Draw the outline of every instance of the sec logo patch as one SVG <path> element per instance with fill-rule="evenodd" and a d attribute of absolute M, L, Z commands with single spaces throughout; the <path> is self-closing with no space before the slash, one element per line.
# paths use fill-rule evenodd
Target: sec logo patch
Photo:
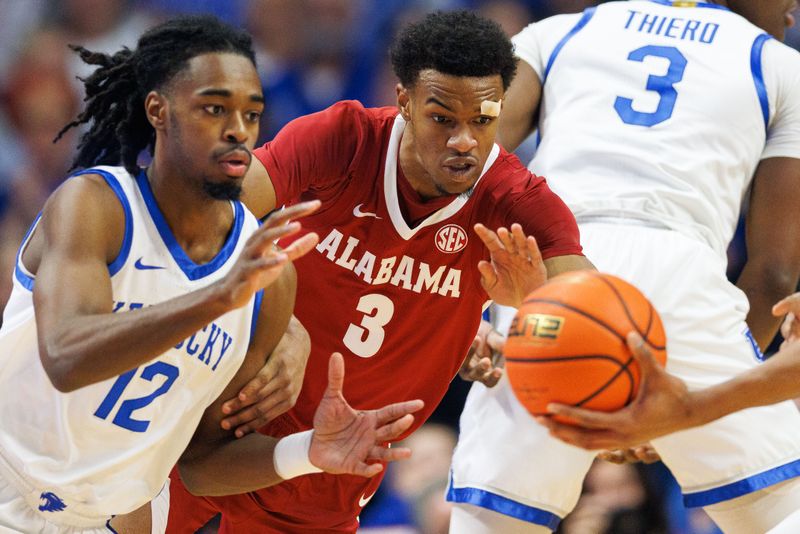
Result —
<path fill-rule="evenodd" d="M 467 234 L 463 228 L 454 224 L 449 224 L 439 229 L 435 235 L 435 243 L 438 250 L 444 253 L 455 253 L 464 249 L 467 244 L 468 240 Z"/>

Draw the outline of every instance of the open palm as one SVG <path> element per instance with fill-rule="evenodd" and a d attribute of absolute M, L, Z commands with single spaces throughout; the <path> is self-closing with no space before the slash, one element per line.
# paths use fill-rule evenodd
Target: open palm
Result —
<path fill-rule="evenodd" d="M 415 420 L 413 414 L 425 405 L 420 399 L 392 404 L 376 410 L 357 411 L 348 404 L 343 395 L 344 361 L 341 354 L 335 352 L 329 360 L 328 386 L 314 416 L 314 431 L 309 452 L 309 459 L 314 465 L 327 472 L 335 474 L 351 474 L 370 477 L 380 473 L 384 467 L 381 463 L 409 458 L 411 450 L 403 448 L 390 449 L 387 443 L 403 434 Z"/>

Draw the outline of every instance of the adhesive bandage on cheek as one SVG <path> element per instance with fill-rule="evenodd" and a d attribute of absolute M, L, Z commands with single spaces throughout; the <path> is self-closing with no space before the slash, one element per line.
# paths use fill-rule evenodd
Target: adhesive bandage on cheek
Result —
<path fill-rule="evenodd" d="M 312 464 L 309 459 L 309 451 L 313 434 L 313 430 L 308 430 L 283 437 L 277 443 L 274 450 L 274 465 L 276 473 L 285 480 L 302 475 L 322 472 L 322 470 Z"/>
<path fill-rule="evenodd" d="M 496 117 L 499 116 L 502 104 L 502 99 L 497 101 L 485 100 L 481 102 L 481 114 L 492 117 Z"/>

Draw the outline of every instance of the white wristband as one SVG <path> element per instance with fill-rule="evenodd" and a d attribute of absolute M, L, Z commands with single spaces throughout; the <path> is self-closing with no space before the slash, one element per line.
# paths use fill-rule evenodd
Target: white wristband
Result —
<path fill-rule="evenodd" d="M 312 464 L 309 459 L 309 451 L 313 434 L 313 430 L 307 430 L 307 431 L 291 434 L 280 439 L 276 444 L 273 455 L 274 461 L 274 467 L 277 474 L 285 480 L 306 474 L 322 472 L 322 470 Z"/>

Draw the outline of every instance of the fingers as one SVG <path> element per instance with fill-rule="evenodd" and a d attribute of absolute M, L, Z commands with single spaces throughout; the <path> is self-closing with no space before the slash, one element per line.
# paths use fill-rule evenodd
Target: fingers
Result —
<path fill-rule="evenodd" d="M 562 423 L 551 417 L 539 416 L 535 418 L 537 422 L 547 428 L 550 434 L 554 437 L 574 446 L 589 450 L 613 449 L 619 447 L 618 440 L 612 431 L 594 430 L 583 428 L 569 424 Z"/>
<path fill-rule="evenodd" d="M 775 316 L 780 316 L 785 314 L 792 313 L 796 316 L 796 315 L 800 314 L 800 292 L 788 296 L 781 300 L 772 307 L 772 314 Z"/>
<path fill-rule="evenodd" d="M 275 241 L 292 234 L 300 230 L 301 226 L 299 222 L 291 222 L 283 226 L 277 227 L 272 227 L 262 226 L 249 238 L 246 252 L 250 257 L 255 258 L 263 255 L 268 252 L 273 252 L 276 254 L 281 254 L 274 245 Z"/>
<path fill-rule="evenodd" d="M 650 464 L 661 460 L 660 456 L 656 450 L 650 444 L 646 444 L 640 446 L 633 449 L 635 456 L 642 462 L 646 464 Z"/>
<path fill-rule="evenodd" d="M 611 450 L 606 450 L 599 453 L 597 457 L 602 460 L 617 464 L 632 463 L 644 463 L 649 464 L 660 460 L 660 456 L 650 444 L 645 444 L 640 446 Z"/>
<path fill-rule="evenodd" d="M 293 219 L 306 216 L 317 210 L 322 203 L 318 200 L 303 202 L 275 211 L 264 221 L 263 226 L 270 228 L 280 226 Z"/>
<path fill-rule="evenodd" d="M 368 464 L 364 462 L 361 462 L 355 466 L 354 465 L 353 474 L 367 478 L 373 477 L 383 471 L 383 464 L 380 463 Z"/>
<path fill-rule="evenodd" d="M 407 414 L 395 421 L 386 425 L 382 426 L 376 430 L 375 436 L 375 440 L 379 442 L 384 442 L 394 440 L 398 438 L 411 427 L 414 421 L 414 416 L 410 414 Z"/>
<path fill-rule="evenodd" d="M 556 403 L 552 403 L 547 405 L 547 409 L 550 414 L 565 417 L 576 423 L 581 427 L 593 429 L 604 429 L 615 428 L 615 424 L 617 424 L 619 420 L 618 412 L 613 413 L 601 412 L 583 409 Z"/>
<path fill-rule="evenodd" d="M 389 462 L 407 459 L 413 454 L 410 448 L 393 448 L 378 446 L 372 448 L 369 454 L 369 459 L 388 463 Z"/>
<path fill-rule="evenodd" d="M 629 348 L 634 358 L 640 366 L 643 375 L 643 379 L 650 373 L 655 372 L 656 367 L 660 368 L 659 364 L 649 349 L 641 336 L 635 332 L 630 332 L 627 336 L 626 340 Z"/>
<path fill-rule="evenodd" d="M 415 413 L 424 407 L 424 401 L 417 399 L 398 403 L 392 404 L 376 410 L 376 425 L 380 426 L 409 414 Z"/>
<path fill-rule="evenodd" d="M 287 247 L 283 249 L 283 253 L 287 255 L 289 259 L 293 261 L 305 255 L 315 247 L 319 241 L 319 237 L 317 233 L 311 232 L 299 238 L 293 242 Z"/>
<path fill-rule="evenodd" d="M 478 269 L 481 275 L 481 282 L 484 288 L 488 288 L 489 289 L 493 287 L 497 284 L 498 278 L 497 274 L 489 261 L 481 260 L 478 264 Z"/>
<path fill-rule="evenodd" d="M 503 249 L 503 246 L 497 234 L 483 225 L 479 223 L 474 226 L 475 232 L 490 252 L 490 254 Z"/>
<path fill-rule="evenodd" d="M 497 230 L 497 235 L 505 250 L 512 254 L 517 254 L 518 250 L 517 244 L 512 233 L 508 231 L 508 229 L 502 227 Z M 523 244 L 524 242 L 524 235 L 523 237 Z M 520 231 L 521 233 L 521 226 Z"/>
<path fill-rule="evenodd" d="M 270 398 L 270 399 L 246 409 L 222 421 L 222 427 L 227 430 L 235 427 L 235 437 L 240 438 L 257 430 L 288 410 L 293 406 L 293 402 L 289 399 Z"/>
<path fill-rule="evenodd" d="M 343 356 L 337 352 L 333 352 L 329 360 L 328 381 L 328 388 L 326 395 L 342 395 L 345 369 Z"/>

